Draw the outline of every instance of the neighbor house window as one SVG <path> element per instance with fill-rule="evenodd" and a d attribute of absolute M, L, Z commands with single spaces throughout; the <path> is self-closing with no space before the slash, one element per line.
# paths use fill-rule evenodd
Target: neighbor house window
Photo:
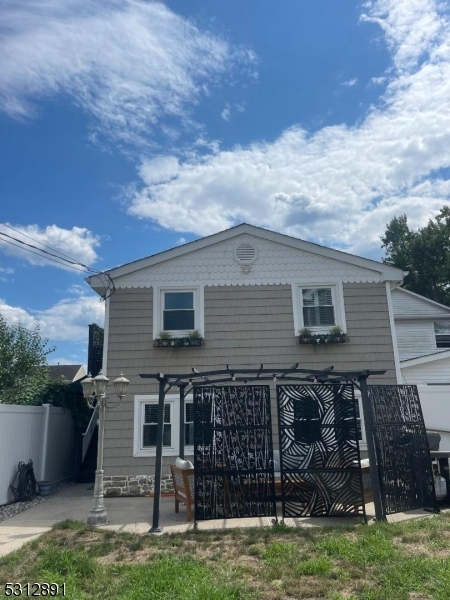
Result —
<path fill-rule="evenodd" d="M 335 310 L 333 300 L 332 288 L 326 287 L 322 288 L 302 288 L 302 302 L 303 322 L 305 327 L 316 327 L 333 326 L 336 324 L 335 319 Z"/>
<path fill-rule="evenodd" d="M 450 322 L 440 321 L 434 321 L 434 327 L 436 343 L 436 348 L 450 348 Z"/>

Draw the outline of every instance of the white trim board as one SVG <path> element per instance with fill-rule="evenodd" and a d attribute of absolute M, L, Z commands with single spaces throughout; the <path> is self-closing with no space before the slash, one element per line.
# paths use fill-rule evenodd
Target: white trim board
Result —
<path fill-rule="evenodd" d="M 391 288 L 389 282 L 386 282 L 386 293 L 388 308 L 389 320 L 391 332 L 391 336 L 393 347 L 397 384 L 401 384 L 403 381 L 401 370 L 399 355 L 397 338 L 395 326 L 393 305 L 392 302 Z"/>
<path fill-rule="evenodd" d="M 446 350 L 434 353 L 423 356 L 405 360 L 401 361 L 400 366 L 403 368 L 405 368 L 432 362 L 447 358 L 450 358 L 450 350 Z"/>

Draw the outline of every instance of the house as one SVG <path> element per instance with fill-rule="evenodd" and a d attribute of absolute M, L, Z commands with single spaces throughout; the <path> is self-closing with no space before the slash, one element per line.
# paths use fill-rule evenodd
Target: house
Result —
<path fill-rule="evenodd" d="M 417 385 L 427 429 L 436 431 L 441 435 L 440 450 L 450 451 L 450 308 L 402 288 L 392 290 L 392 301 L 397 342 L 400 364 L 402 383 Z"/>
<path fill-rule="evenodd" d="M 403 272 L 394 267 L 246 224 L 242 225 L 107 271 L 116 289 L 106 300 L 103 368 L 109 378 L 114 380 L 123 371 L 131 382 L 126 397 L 118 407 L 107 412 L 105 429 L 104 462 L 106 492 L 112 495 L 143 493 L 150 489 L 154 472 L 157 408 L 157 385 L 139 374 L 162 372 L 166 374 L 190 371 L 193 366 L 201 370 L 222 368 L 226 365 L 284 367 L 297 363 L 304 368 L 319 369 L 334 365 L 336 370 L 386 370 L 384 375 L 371 378 L 371 383 L 395 384 L 401 381 L 400 365 L 396 346 L 391 291 L 403 281 Z M 177 393 L 166 397 L 164 435 L 163 474 L 168 477 L 170 466 L 178 455 L 179 417 Z M 315 345 L 298 343 L 299 330 L 306 326 L 314 333 L 328 333 L 330 327 L 339 325 L 349 338 L 348 343 Z M 174 336 L 182 336 L 197 330 L 205 340 L 203 346 L 155 347 L 154 342 L 164 330 Z M 186 455 L 192 454 L 193 403 L 188 397 L 185 408 Z M 105 277 L 91 276 L 86 280 L 100 295 L 105 293 Z M 273 411 L 276 416 L 274 387 L 272 393 Z"/>
<path fill-rule="evenodd" d="M 49 365 L 49 373 L 52 380 L 55 380 L 61 377 L 65 378 L 69 383 L 73 383 L 84 378 L 86 375 L 83 365 L 58 365 Z"/>
<path fill-rule="evenodd" d="M 392 300 L 398 349 L 403 382 L 410 384 L 450 384 L 450 308 L 402 288 L 398 288 L 392 291 Z"/>

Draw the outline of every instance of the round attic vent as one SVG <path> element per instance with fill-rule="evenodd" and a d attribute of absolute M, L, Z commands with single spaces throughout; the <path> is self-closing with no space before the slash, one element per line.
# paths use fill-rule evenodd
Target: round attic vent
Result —
<path fill-rule="evenodd" d="M 242 269 L 246 272 L 250 271 L 250 266 L 254 263 L 257 257 L 257 252 L 254 246 L 249 243 L 243 243 L 236 247 L 234 252 L 236 261 L 241 265 Z"/>
<path fill-rule="evenodd" d="M 252 244 L 244 243 L 237 247 L 235 251 L 236 257 L 239 263 L 248 265 L 253 263 L 255 259 L 256 255 L 256 251 Z"/>

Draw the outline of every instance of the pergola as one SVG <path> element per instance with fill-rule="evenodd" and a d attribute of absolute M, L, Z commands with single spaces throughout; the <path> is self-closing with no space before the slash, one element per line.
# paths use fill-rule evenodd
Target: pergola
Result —
<path fill-rule="evenodd" d="M 159 523 L 160 513 L 161 481 L 163 440 L 164 408 L 166 394 L 174 387 L 178 387 L 180 396 L 180 436 L 179 441 L 180 457 L 184 458 L 185 439 L 184 414 L 185 398 L 192 390 L 194 386 L 211 386 L 226 384 L 275 381 L 290 382 L 339 384 L 350 383 L 356 386 L 361 392 L 362 406 L 365 426 L 376 517 L 377 521 L 385 520 L 383 513 L 380 486 L 378 478 L 377 463 L 375 445 L 373 437 L 373 414 L 367 391 L 367 379 L 371 376 L 385 374 L 386 370 L 335 371 L 333 366 L 321 370 L 301 369 L 297 363 L 288 368 L 265 368 L 262 363 L 259 368 L 232 368 L 227 364 L 225 369 L 201 372 L 193 367 L 190 373 L 172 374 L 157 373 L 153 374 L 139 374 L 142 379 L 153 379 L 159 382 L 158 420 L 156 446 L 155 484 L 152 526 L 148 533 L 155 533 L 163 531 Z"/>

